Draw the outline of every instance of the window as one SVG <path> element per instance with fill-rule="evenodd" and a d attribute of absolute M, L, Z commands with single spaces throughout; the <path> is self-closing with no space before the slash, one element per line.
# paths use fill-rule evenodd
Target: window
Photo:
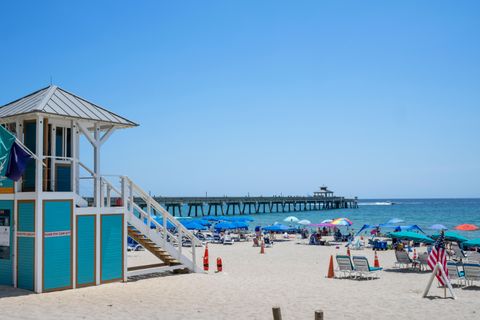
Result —
<path fill-rule="evenodd" d="M 56 127 L 55 134 L 55 156 L 58 157 L 71 157 L 71 130 L 70 128 L 60 127 Z"/>

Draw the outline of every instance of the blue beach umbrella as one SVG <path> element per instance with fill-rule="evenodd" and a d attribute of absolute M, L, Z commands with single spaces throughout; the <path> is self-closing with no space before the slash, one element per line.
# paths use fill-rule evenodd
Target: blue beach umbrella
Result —
<path fill-rule="evenodd" d="M 445 230 L 449 229 L 445 226 L 441 224 L 434 224 L 430 226 L 429 229 L 436 230 Z"/>
<path fill-rule="evenodd" d="M 189 223 L 193 222 L 204 226 L 208 227 L 212 225 L 212 222 L 208 221 L 209 220 L 198 219 L 195 219 L 191 220 L 185 220 L 185 223 Z"/>
<path fill-rule="evenodd" d="M 248 224 L 245 222 L 230 222 L 226 221 L 224 222 L 220 222 L 215 225 L 214 228 L 217 231 L 225 230 L 242 229 L 248 229 Z"/>
<path fill-rule="evenodd" d="M 209 229 L 205 226 L 197 222 L 193 221 L 192 222 L 188 222 L 183 224 L 185 228 L 187 228 L 189 230 L 205 230 Z"/>

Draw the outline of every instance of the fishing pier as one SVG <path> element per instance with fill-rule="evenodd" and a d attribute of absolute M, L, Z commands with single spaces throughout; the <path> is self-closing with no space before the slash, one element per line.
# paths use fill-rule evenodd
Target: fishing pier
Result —
<path fill-rule="evenodd" d="M 330 191 L 325 187 L 321 187 L 320 191 L 314 192 L 313 196 L 265 196 L 252 197 L 248 196 L 240 197 L 159 197 L 153 197 L 156 201 L 166 208 L 168 212 L 175 216 L 196 216 L 194 217 L 209 215 L 237 215 L 267 213 L 311 211 L 352 208 L 358 208 L 358 198 L 347 198 L 338 196 L 334 196 L 332 191 Z M 140 202 L 138 206 L 143 206 Z"/>

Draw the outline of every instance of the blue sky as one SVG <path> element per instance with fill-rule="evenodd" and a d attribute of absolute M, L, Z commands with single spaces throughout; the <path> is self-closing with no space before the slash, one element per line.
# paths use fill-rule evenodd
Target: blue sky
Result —
<path fill-rule="evenodd" d="M 153 194 L 172 195 L 235 195 L 308 194 L 323 183 L 342 195 L 368 197 L 480 197 L 480 41 L 480 3 L 476 1 L 241 1 L 87 1 L 74 5 L 62 1 L 0 3 L 0 105 L 49 84 L 51 75 L 54 83 L 139 123 L 141 127 L 117 132 L 104 147 L 102 172 L 128 175 Z"/>

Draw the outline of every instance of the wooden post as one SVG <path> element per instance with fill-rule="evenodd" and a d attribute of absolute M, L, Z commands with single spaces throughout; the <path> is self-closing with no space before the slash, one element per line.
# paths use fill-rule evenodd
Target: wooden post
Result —
<path fill-rule="evenodd" d="M 316 310 L 315 313 L 315 318 L 313 319 L 318 320 L 324 320 L 324 315 L 323 310 Z"/>
<path fill-rule="evenodd" d="M 280 307 L 277 306 L 272 308 L 273 318 L 275 320 L 282 320 L 281 311 Z"/>

